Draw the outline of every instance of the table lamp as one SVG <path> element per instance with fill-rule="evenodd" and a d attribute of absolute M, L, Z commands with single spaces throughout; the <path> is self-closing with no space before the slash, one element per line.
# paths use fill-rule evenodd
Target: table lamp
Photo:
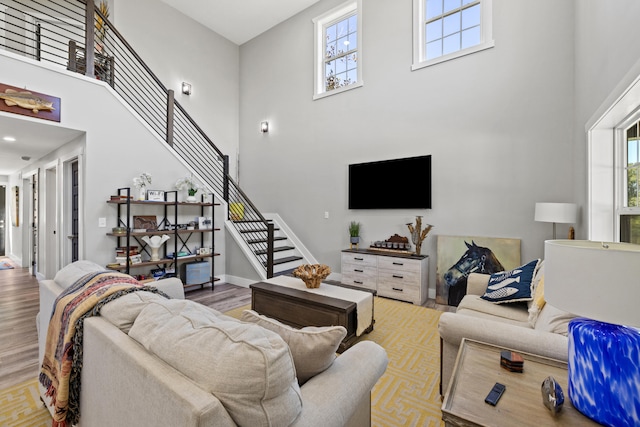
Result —
<path fill-rule="evenodd" d="M 576 318 L 569 323 L 568 394 L 574 407 L 593 420 L 608 426 L 640 426 L 640 329 L 640 312 L 637 307 L 640 300 L 640 245 L 619 243 L 567 240 L 546 240 L 545 245 L 545 298 L 548 303 L 562 310 L 582 317 Z"/>
<path fill-rule="evenodd" d="M 553 239 L 556 240 L 556 223 L 575 223 L 577 219 L 577 205 L 572 203 L 554 203 L 540 202 L 535 204 L 535 211 L 534 220 L 540 222 L 553 222 Z"/>

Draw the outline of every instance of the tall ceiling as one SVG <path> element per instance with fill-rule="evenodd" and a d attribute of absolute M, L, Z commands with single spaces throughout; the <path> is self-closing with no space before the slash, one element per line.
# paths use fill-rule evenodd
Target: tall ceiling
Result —
<path fill-rule="evenodd" d="M 319 1 L 318 0 L 163 0 L 162 1 L 236 44 L 241 45 Z M 37 159 L 78 137 L 80 132 L 30 121 L 18 120 L 0 114 L 0 175 L 9 175 L 29 164 L 24 158 Z M 7 142 L 2 139 L 6 136 L 16 138 L 16 142 Z"/>
<path fill-rule="evenodd" d="M 161 0 L 179 11 L 238 45 L 245 43 L 260 34 L 314 4 L 320 0 L 188 0 Z"/>

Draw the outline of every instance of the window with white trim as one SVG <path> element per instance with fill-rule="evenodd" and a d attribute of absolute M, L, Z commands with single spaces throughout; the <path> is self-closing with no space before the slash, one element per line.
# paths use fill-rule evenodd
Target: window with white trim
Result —
<path fill-rule="evenodd" d="M 414 41 L 413 70 L 483 50 L 495 46 L 492 37 L 492 7 L 491 0 L 414 0 Z"/>
<path fill-rule="evenodd" d="M 624 131 L 619 150 L 621 156 L 617 156 L 621 164 L 618 170 L 621 171 L 621 176 L 615 181 L 620 184 L 617 193 L 620 201 L 618 209 L 619 229 L 620 242 L 626 242 L 640 244 L 640 122 L 637 117 L 634 123 Z"/>
<path fill-rule="evenodd" d="M 344 4 L 313 20 L 315 27 L 315 83 L 314 100 L 319 98 L 362 86 L 361 51 L 361 0 L 356 0 Z"/>

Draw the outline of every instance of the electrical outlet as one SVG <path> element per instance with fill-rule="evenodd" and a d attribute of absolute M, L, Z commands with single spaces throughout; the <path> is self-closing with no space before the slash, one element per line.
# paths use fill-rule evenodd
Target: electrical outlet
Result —
<path fill-rule="evenodd" d="M 98 218 L 98 227 L 104 228 L 105 226 L 106 228 L 106 219 L 105 217 L 102 217 Z"/>
<path fill-rule="evenodd" d="M 324 213 L 324 218 L 327 219 L 329 218 L 329 213 L 330 212 L 326 211 Z"/>

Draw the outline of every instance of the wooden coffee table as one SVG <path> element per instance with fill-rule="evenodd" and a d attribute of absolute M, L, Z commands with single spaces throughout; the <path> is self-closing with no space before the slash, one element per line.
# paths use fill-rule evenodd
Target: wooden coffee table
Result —
<path fill-rule="evenodd" d="M 357 325 L 356 303 L 268 283 L 258 282 L 250 286 L 252 293 L 251 309 L 261 314 L 278 320 L 288 325 L 298 328 L 310 326 L 344 326 L 348 334 L 338 348 L 338 352 L 343 352 L 357 341 L 356 331 Z M 373 330 L 373 321 L 365 332 L 365 334 Z"/>
<path fill-rule="evenodd" d="M 464 339 L 460 347 L 451 381 L 445 395 L 442 410 L 442 417 L 447 427 L 452 426 L 509 426 L 595 426 L 599 425 L 583 415 L 572 406 L 568 396 L 567 366 L 565 362 L 520 352 L 525 360 L 523 373 L 510 372 L 500 366 L 500 351 L 506 349 L 470 340 Z M 553 376 L 563 389 L 565 397 L 564 405 L 560 412 L 555 416 L 543 405 L 540 385 L 547 376 Z M 496 382 L 506 385 L 506 390 L 495 407 L 483 401 Z"/>

